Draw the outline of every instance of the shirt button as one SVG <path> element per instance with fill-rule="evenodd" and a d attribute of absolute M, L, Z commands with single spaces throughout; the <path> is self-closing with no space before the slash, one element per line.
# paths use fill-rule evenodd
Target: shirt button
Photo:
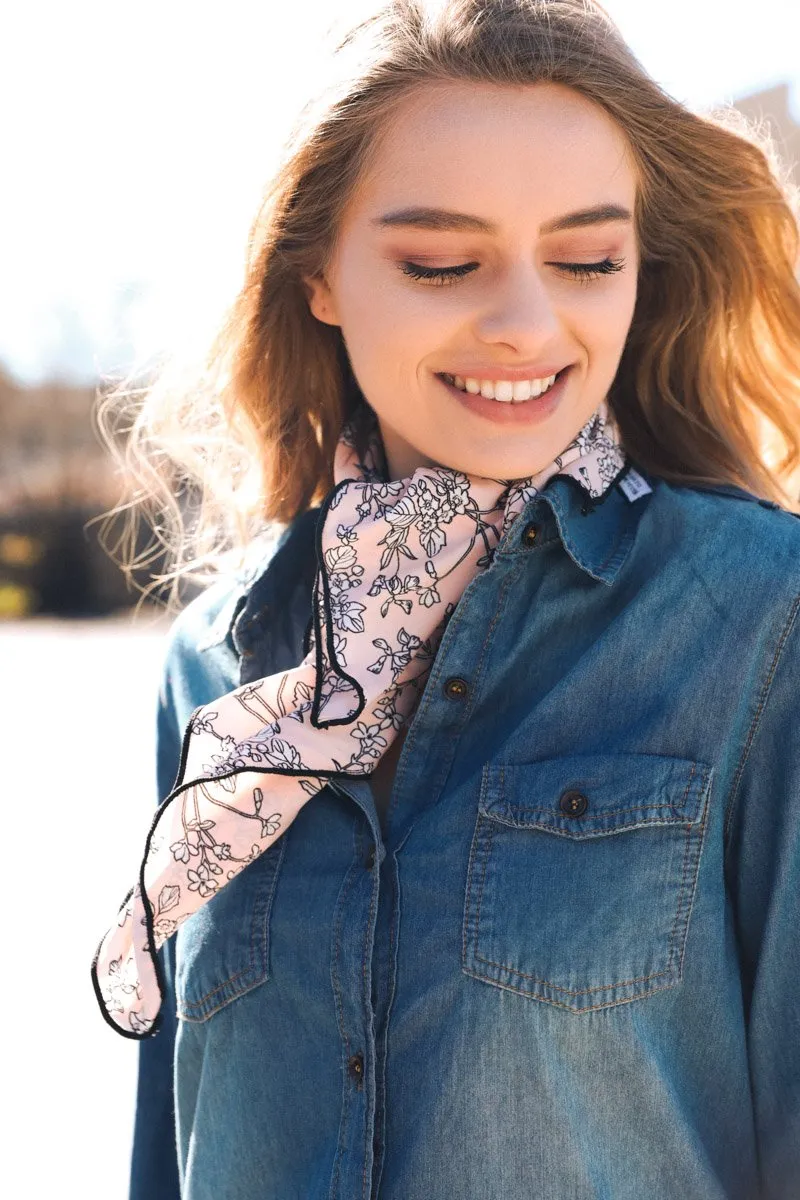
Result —
<path fill-rule="evenodd" d="M 350 1077 L 359 1084 L 363 1081 L 364 1063 L 362 1054 L 355 1054 L 348 1061 L 347 1067 Z"/>
<path fill-rule="evenodd" d="M 538 533 L 538 529 L 535 523 L 529 523 L 524 529 L 522 534 L 521 543 L 524 547 L 529 548 L 534 546 L 537 540 Z"/>
<path fill-rule="evenodd" d="M 457 677 L 451 677 L 444 683 L 444 694 L 448 699 L 461 700 L 467 697 L 469 690 L 469 685 L 463 678 Z"/>
<path fill-rule="evenodd" d="M 574 790 L 565 790 L 560 797 L 560 809 L 563 814 L 570 817 L 578 817 L 584 814 L 588 807 L 588 800 L 586 796 L 578 791 Z"/>
<path fill-rule="evenodd" d="M 374 866 L 375 860 L 375 851 L 373 846 L 369 851 L 365 859 L 364 867 L 371 870 Z"/>

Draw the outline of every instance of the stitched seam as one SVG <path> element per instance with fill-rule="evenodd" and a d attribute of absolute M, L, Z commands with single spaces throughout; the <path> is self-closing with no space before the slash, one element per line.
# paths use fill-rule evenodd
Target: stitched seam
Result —
<path fill-rule="evenodd" d="M 341 988 L 338 981 L 338 971 L 333 971 L 333 965 L 337 963 L 339 959 L 341 944 L 341 929 L 342 925 L 341 914 L 347 896 L 355 881 L 356 868 L 351 866 L 347 883 L 337 905 L 337 914 L 335 920 L 335 930 L 334 951 L 332 969 L 332 981 L 337 1001 L 337 1021 L 342 1039 L 345 1044 L 346 1053 L 349 1058 L 350 1044 L 341 1018 L 343 1010 L 342 995 Z"/>
<path fill-rule="evenodd" d="M 696 843 L 697 847 L 694 876 L 687 894 L 689 898 L 687 913 L 684 925 L 683 940 L 678 967 L 678 978 L 682 977 L 685 956 L 688 928 L 695 897 L 703 844 L 705 833 L 709 805 L 707 799 L 700 827 L 692 841 Z M 704 788 L 707 784 L 708 774 L 707 772 L 704 781 Z"/>
<path fill-rule="evenodd" d="M 262 932 L 262 949 L 265 977 L 269 977 L 269 938 L 271 915 L 275 892 L 286 849 L 286 836 L 289 830 L 285 830 L 280 843 L 280 849 L 274 867 L 272 884 L 268 893 L 264 898 L 265 902 L 263 918 L 261 926 Z"/>
<path fill-rule="evenodd" d="M 390 1024 L 390 1017 L 394 1002 L 396 972 L 394 960 L 394 952 L 396 944 L 396 922 L 399 923 L 400 903 L 399 870 L 394 855 L 393 902 L 389 930 L 389 969 L 387 979 L 388 985 L 387 1000 L 383 1032 L 383 1053 L 380 1057 L 376 1052 L 376 1118 L 378 1113 L 378 1084 L 377 1073 L 379 1060 L 381 1069 L 380 1088 L 382 1101 L 380 1111 L 381 1123 L 380 1152 L 373 1151 L 373 1177 L 377 1189 L 382 1175 L 385 1150 L 387 1091 L 385 1072 L 385 1066 L 388 1055 Z"/>
<path fill-rule="evenodd" d="M 389 1051 L 389 1040 L 391 1028 L 391 1018 L 396 990 L 396 978 L 397 974 L 395 956 L 392 952 L 397 943 L 397 931 L 401 918 L 402 894 L 398 857 L 413 828 L 413 823 L 406 832 L 392 853 L 390 862 L 387 855 L 387 871 L 391 866 L 392 874 L 392 915 L 390 923 L 389 985 L 383 1031 L 383 1050 L 381 1066 L 381 1095 L 382 1099 L 380 1153 L 376 1156 L 373 1164 L 375 1189 L 379 1188 L 384 1166 L 386 1143 L 386 1115 L 388 1088 L 386 1084 L 385 1067 Z M 377 1083 L 376 1085 L 376 1110 L 377 1108 Z"/>
<path fill-rule="evenodd" d="M 685 805 L 691 787 L 692 781 L 696 772 L 696 767 L 697 765 L 694 761 L 691 766 L 690 776 L 685 790 L 679 806 L 682 809 Z"/>
<path fill-rule="evenodd" d="M 509 570 L 507 578 L 500 588 L 495 611 L 483 642 L 475 674 L 475 688 L 473 692 L 473 700 L 477 691 L 477 687 L 483 676 L 483 667 L 496 629 L 501 619 L 510 589 L 518 581 L 523 564 L 519 562 L 516 571 Z"/>
<path fill-rule="evenodd" d="M 352 865 L 348 873 L 349 878 L 337 902 L 333 961 L 331 965 L 331 973 L 332 983 L 337 1002 L 335 1006 L 338 1027 L 345 1046 L 345 1059 L 350 1058 L 350 1042 L 344 1029 L 342 993 L 338 981 L 338 973 L 334 968 L 338 962 L 341 943 L 342 914 L 347 896 L 355 881 L 356 871 Z M 330 1193 L 331 1197 L 335 1197 L 339 1182 L 341 1162 L 345 1148 L 340 1134 L 336 1148 Z M 340 1126 L 340 1130 L 346 1126 L 350 1105 L 350 1089 L 347 1079 L 345 1060 L 344 1080 L 344 1095 Z"/>
<path fill-rule="evenodd" d="M 366 1024 L 369 1029 L 372 1025 L 372 1014 L 371 997 L 367 988 L 367 961 L 370 937 L 369 932 L 372 926 L 376 903 L 376 888 L 370 872 L 371 895 L 370 900 L 369 917 L 366 927 L 363 941 L 362 968 L 362 993 Z M 367 1189 L 367 1176 L 368 1142 L 367 1136 L 368 1122 L 364 1123 L 364 1153 L 362 1173 L 362 1196 L 369 1200 Z M 367 1046 L 365 1045 L 365 1061 L 364 1078 L 362 1082 L 366 1109 L 367 1075 Z M 375 1065 L 374 1061 L 377 1055 L 373 1055 L 372 1065 Z"/>
<path fill-rule="evenodd" d="M 669 974 L 669 968 L 645 976 L 589 988 L 571 989 L 553 983 L 540 977 L 519 970 L 507 964 L 484 958 L 476 953 L 476 957 L 482 962 L 499 967 L 518 977 L 528 979 L 545 985 L 564 994 L 578 996 L 598 992 L 612 991 L 618 988 L 660 977 Z"/>
<path fill-rule="evenodd" d="M 479 800 L 478 823 L 474 831 L 470 852 L 467 881 L 465 917 L 469 916 L 470 924 L 472 920 L 472 881 L 474 864 L 478 854 L 478 829 L 481 821 L 480 806 L 486 787 L 487 771 L 484 767 L 481 780 Z M 467 956 L 467 923 L 465 918 L 462 931 L 462 961 L 466 964 Z M 475 923 L 475 951 L 477 954 L 477 917 Z"/>
<path fill-rule="evenodd" d="M 618 815 L 618 812 L 659 812 L 663 809 L 675 809 L 679 806 L 675 804 L 626 804 L 622 809 L 601 809 L 596 816 L 608 817 Z M 541 812 L 546 815 L 558 816 L 560 812 L 555 809 L 529 808 L 522 804 L 506 804 L 505 808 L 511 812 Z M 686 802 L 686 791 L 679 800 L 682 807 Z M 492 809 L 486 809 L 486 815 L 491 817 Z M 674 815 L 681 821 L 680 811 Z"/>
<path fill-rule="evenodd" d="M 191 1015 L 184 1009 L 188 1009 L 188 1005 L 182 1005 L 177 1008 L 177 1017 L 192 1023 L 201 1024 L 230 1005 L 233 1001 L 238 999 L 262 984 L 265 980 L 257 979 L 251 984 L 238 990 L 235 995 L 227 997 L 201 1015 Z M 240 971 L 240 975 L 246 973 Z"/>
<path fill-rule="evenodd" d="M 198 1000 L 194 1001 L 183 1001 L 181 1007 L 187 1009 L 196 1009 L 202 1006 L 204 1002 L 242 977 L 253 974 L 254 968 L 252 962 L 251 965 L 242 969 L 229 977 L 220 984 L 216 986 Z M 252 944 L 251 946 L 251 957 L 252 955 Z"/>
<path fill-rule="evenodd" d="M 681 828 L 688 823 L 672 817 L 666 818 L 650 817 L 598 825 L 577 824 L 578 817 L 574 826 L 564 827 L 554 822 L 538 821 L 522 821 L 504 820 L 500 813 L 485 814 L 493 820 L 494 824 L 510 829 L 534 831 L 540 831 L 564 840 L 580 842 L 596 840 L 639 829 L 670 829 Z"/>
<path fill-rule="evenodd" d="M 490 825 L 488 838 L 483 853 L 483 873 L 482 873 L 475 924 L 475 940 L 474 953 L 477 960 L 484 961 L 489 961 L 482 958 L 478 952 L 480 921 L 483 893 L 494 834 L 492 827 Z"/>
<path fill-rule="evenodd" d="M 682 871 L 677 908 L 669 940 L 670 950 L 668 968 L 672 968 L 675 946 L 675 939 L 678 931 L 682 910 L 685 892 L 684 892 L 689 854 L 691 846 L 691 825 L 687 825 L 685 829 L 684 842 L 684 850 Z"/>
<path fill-rule="evenodd" d="M 606 569 L 624 547 L 626 542 L 630 537 L 623 531 L 615 540 L 608 554 L 601 564 L 596 569 L 598 573 Z"/>
<path fill-rule="evenodd" d="M 595 816 L 602 817 L 627 813 L 650 811 L 661 811 L 666 808 L 677 810 L 677 805 L 667 803 L 658 805 L 645 805 L 627 806 L 611 809 L 602 809 Z M 505 810 L 509 812 L 539 813 L 543 815 L 558 816 L 561 812 L 551 808 L 519 806 L 515 804 L 505 804 Z M 683 823 L 682 814 L 676 811 L 675 814 L 677 823 Z M 686 795 L 685 793 L 680 802 L 681 807 L 685 804 Z M 487 816 L 492 816 L 492 809 L 484 810 Z M 580 818 L 573 818 L 577 822 Z"/>
<path fill-rule="evenodd" d="M 745 767 L 771 688 L 772 681 L 776 672 L 783 649 L 791 633 L 800 605 L 800 595 L 796 595 L 791 606 L 788 617 L 780 636 L 767 677 L 761 691 L 757 708 L 752 720 L 732 784 L 726 807 L 724 826 L 724 844 L 727 849 L 729 845 L 735 805 L 738 799 L 738 793 Z"/>
<path fill-rule="evenodd" d="M 564 1003 L 552 998 L 538 995 L 499 981 L 489 980 L 495 986 L 500 987 L 539 1002 L 549 1004 L 574 1014 L 594 1011 L 637 1001 L 644 998 L 644 995 L 635 995 L 593 1005 L 589 1005 L 578 1008 L 573 1005 Z M 662 990 L 666 990 L 676 985 L 672 983 L 667 983 L 650 989 L 647 995 L 651 995 Z M 481 979 L 485 976 L 476 976 Z"/>

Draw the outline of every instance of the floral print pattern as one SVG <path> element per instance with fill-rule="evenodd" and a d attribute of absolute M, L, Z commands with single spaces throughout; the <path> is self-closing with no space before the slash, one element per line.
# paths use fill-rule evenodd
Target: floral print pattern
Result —
<path fill-rule="evenodd" d="M 447 622 L 471 577 L 490 566 L 496 547 L 531 498 L 558 472 L 574 476 L 592 499 L 603 495 L 627 462 L 605 400 L 563 453 L 538 474 L 516 482 L 470 476 L 446 467 L 420 467 L 408 478 L 388 482 L 377 417 L 364 403 L 343 428 L 334 458 L 335 485 L 323 504 L 317 524 L 317 568 L 312 597 L 313 618 L 306 657 L 297 667 L 248 684 L 195 711 L 186 729 L 179 782 L 158 808 L 147 837 L 139 877 L 98 948 L 91 967 L 95 992 L 104 1018 L 121 1035 L 139 1039 L 155 1034 L 164 990 L 157 950 L 185 921 L 287 830 L 302 806 L 336 775 L 368 776 L 416 708 Z"/>

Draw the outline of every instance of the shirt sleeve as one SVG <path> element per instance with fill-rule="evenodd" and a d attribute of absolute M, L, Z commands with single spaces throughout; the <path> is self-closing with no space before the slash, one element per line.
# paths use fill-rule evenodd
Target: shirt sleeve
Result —
<path fill-rule="evenodd" d="M 762 1200 L 789 1200 L 800 1195 L 800 938 L 798 903 L 800 896 L 800 595 L 796 597 L 773 635 L 731 795 L 727 828 L 727 873 L 741 963 L 743 997 Z"/>
<path fill-rule="evenodd" d="M 181 1200 L 176 1142 L 173 1082 L 173 1062 L 176 1027 L 175 972 L 175 937 L 167 939 L 158 952 L 164 975 L 165 993 L 161 1011 L 161 1026 L 155 1036 L 139 1041 L 138 1077 L 130 1178 L 129 1200 Z M 177 724 L 168 671 L 166 669 L 158 700 L 156 732 L 156 764 L 158 803 L 170 792 L 178 775 L 183 738 Z"/>

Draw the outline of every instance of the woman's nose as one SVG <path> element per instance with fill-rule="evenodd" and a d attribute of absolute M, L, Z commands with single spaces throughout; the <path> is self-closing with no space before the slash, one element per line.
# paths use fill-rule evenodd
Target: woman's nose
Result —
<path fill-rule="evenodd" d="M 487 297 L 477 321 L 477 334 L 480 339 L 489 344 L 505 343 L 521 353 L 532 356 L 559 331 L 559 317 L 546 284 L 533 264 L 527 263 L 508 272 Z"/>

